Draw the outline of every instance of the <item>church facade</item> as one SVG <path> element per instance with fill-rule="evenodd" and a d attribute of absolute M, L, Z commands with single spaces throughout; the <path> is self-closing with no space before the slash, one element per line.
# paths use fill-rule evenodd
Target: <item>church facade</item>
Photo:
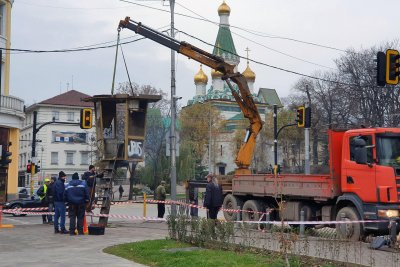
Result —
<path fill-rule="evenodd" d="M 219 175 L 223 175 L 233 171 L 236 167 L 234 162 L 236 155 L 237 148 L 234 140 L 237 131 L 243 129 L 243 124 L 248 125 L 248 120 L 244 118 L 242 113 L 238 105 L 232 95 L 230 89 L 224 80 L 222 80 L 222 73 L 211 69 L 211 85 L 207 88 L 209 79 L 200 64 L 200 69 L 194 77 L 194 81 L 196 89 L 196 94 L 192 99 L 188 101 L 188 106 L 198 103 L 209 103 L 220 111 L 221 116 L 226 123 L 224 129 L 216 135 L 210 136 L 208 153 L 203 158 L 204 165 L 208 165 L 209 171 Z M 230 29 L 229 18 L 231 10 L 224 0 L 218 9 L 218 14 L 220 18 L 219 29 L 212 54 L 222 57 L 228 63 L 236 66 L 235 70 L 238 71 L 238 67 L 240 62 L 240 58 L 237 53 Z M 274 89 L 260 88 L 256 93 L 254 86 L 256 78 L 256 74 L 250 68 L 249 60 L 247 60 L 246 68 L 242 73 L 248 82 L 248 86 L 259 111 L 262 120 L 265 121 L 265 115 L 271 107 L 271 98 L 281 107 L 280 101 Z M 270 148 L 274 146 L 265 140 L 265 132 L 260 132 L 257 140 L 260 144 L 256 149 L 251 168 L 254 171 L 265 171 L 268 165 L 271 161 L 273 152 Z M 237 86 L 233 82 L 234 89 L 238 90 Z M 249 49 L 246 49 L 248 59 Z"/>

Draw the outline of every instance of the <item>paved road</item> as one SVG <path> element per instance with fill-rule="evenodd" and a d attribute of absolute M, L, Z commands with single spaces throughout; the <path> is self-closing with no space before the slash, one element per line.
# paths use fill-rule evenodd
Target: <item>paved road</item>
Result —
<path fill-rule="evenodd" d="M 151 239 L 163 239 L 168 235 L 166 222 L 146 222 L 131 220 L 122 220 L 118 218 L 110 218 L 109 220 L 113 228 L 107 228 L 105 236 L 84 236 L 54 235 L 52 226 L 41 224 L 41 216 L 12 217 L 6 214 L 3 218 L 3 223 L 16 225 L 14 229 L 0 229 L 0 266 L 19 266 L 29 264 L 29 266 L 64 266 L 143 266 L 101 252 L 103 248 L 116 244 Z M 295 240 L 291 245 L 291 251 L 297 254 L 355 263 L 368 266 L 400 267 L 400 253 L 396 253 L 384 251 L 375 251 L 368 248 L 368 244 L 359 242 L 353 243 L 309 238 L 305 240 Z M 270 250 L 280 251 L 279 236 L 255 231 L 246 238 L 236 238 L 235 242 Z M 112 214 L 143 216 L 143 207 L 140 203 L 133 205 L 114 205 L 111 210 Z M 147 216 L 157 216 L 156 205 L 148 205 Z M 200 216 L 205 216 L 205 212 L 200 210 Z M 93 222 L 98 222 L 96 217 Z M 47 259 L 42 262 L 42 258 Z"/>

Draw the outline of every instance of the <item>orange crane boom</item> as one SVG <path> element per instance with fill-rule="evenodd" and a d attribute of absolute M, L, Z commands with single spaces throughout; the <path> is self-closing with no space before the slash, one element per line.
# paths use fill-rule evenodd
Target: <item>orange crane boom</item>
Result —
<path fill-rule="evenodd" d="M 262 121 L 256 105 L 249 89 L 245 77 L 240 73 L 235 71 L 235 65 L 225 62 L 223 58 L 209 53 L 186 42 L 181 42 L 153 29 L 132 20 L 128 16 L 125 19 L 120 21 L 118 29 L 127 28 L 149 39 L 168 47 L 173 50 L 199 62 L 223 74 L 222 79 L 226 81 L 236 102 L 239 106 L 245 117 L 249 120 L 250 124 L 247 130 L 244 142 L 241 147 L 236 157 L 235 162 L 238 167 L 235 172 L 237 174 L 250 174 L 249 168 L 253 155 L 256 142 L 256 138 L 262 127 Z M 237 84 L 239 90 L 237 91 L 230 82 L 230 80 Z"/>

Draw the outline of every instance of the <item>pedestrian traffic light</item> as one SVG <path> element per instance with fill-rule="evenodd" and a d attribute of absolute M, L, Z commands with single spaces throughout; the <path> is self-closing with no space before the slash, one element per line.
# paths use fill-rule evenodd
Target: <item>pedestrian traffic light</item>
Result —
<path fill-rule="evenodd" d="M 31 173 L 31 165 L 32 167 L 31 163 L 28 163 L 26 167 L 26 171 L 27 173 Z"/>
<path fill-rule="evenodd" d="M 383 52 L 379 51 L 377 54 L 377 60 L 376 58 L 377 66 L 377 85 L 380 86 L 385 86 L 386 84 L 386 54 Z"/>
<path fill-rule="evenodd" d="M 305 123 L 305 108 L 303 105 L 302 107 L 298 107 L 297 112 L 297 126 L 300 127 L 304 127 Z"/>
<path fill-rule="evenodd" d="M 9 164 L 13 161 L 9 158 L 12 154 L 12 152 L 10 152 L 3 148 L 6 146 L 2 146 L 1 154 L 0 167 L 4 168 L 8 168 Z"/>
<path fill-rule="evenodd" d="M 397 50 L 389 49 L 386 52 L 386 83 L 389 84 L 393 85 L 397 85 L 399 81 L 399 68 L 400 64 L 399 63 L 399 53 Z"/>
<path fill-rule="evenodd" d="M 306 128 L 310 128 L 311 126 L 311 107 L 306 107 L 305 110 L 305 114 L 304 127 Z"/>
<path fill-rule="evenodd" d="M 83 108 L 85 109 L 81 109 L 80 116 L 80 128 L 83 129 L 90 129 L 92 128 L 92 124 L 93 112 L 91 108 Z"/>
<path fill-rule="evenodd" d="M 40 166 L 39 165 L 35 165 L 34 175 L 35 174 L 37 173 L 40 172 Z"/>

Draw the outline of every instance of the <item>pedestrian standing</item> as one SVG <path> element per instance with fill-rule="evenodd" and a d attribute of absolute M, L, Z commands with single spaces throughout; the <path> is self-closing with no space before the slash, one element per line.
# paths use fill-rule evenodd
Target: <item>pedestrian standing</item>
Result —
<path fill-rule="evenodd" d="M 37 191 L 37 195 L 39 196 L 41 202 L 41 206 L 44 207 L 48 207 L 48 204 L 46 196 L 47 189 L 49 184 L 50 184 L 50 180 L 49 178 L 45 178 L 44 183 Z M 43 224 L 47 224 L 48 222 L 48 215 L 46 214 L 47 215 L 42 215 L 42 218 Z"/>
<path fill-rule="evenodd" d="M 65 227 L 66 206 L 64 198 L 66 174 L 62 171 L 61 172 L 60 170 L 58 179 L 55 183 L 54 188 L 54 205 L 55 209 L 54 224 L 55 233 L 67 234 L 68 232 Z"/>
<path fill-rule="evenodd" d="M 89 201 L 86 208 L 86 211 L 90 212 L 92 209 L 92 201 L 93 203 L 95 197 L 96 183 L 96 177 L 102 178 L 100 177 L 104 176 L 101 174 L 97 174 L 94 165 L 90 165 L 89 168 L 89 170 L 85 172 L 82 176 L 82 181 L 83 179 L 86 183 L 87 188 L 89 196 Z"/>
<path fill-rule="evenodd" d="M 83 229 L 83 224 L 85 213 L 85 209 L 86 205 L 89 201 L 89 196 L 88 191 L 86 185 L 84 181 L 79 180 L 79 176 L 78 173 L 74 173 L 71 180 L 66 187 L 64 194 L 65 200 L 68 204 L 69 208 L 70 228 L 69 231 L 70 235 L 75 235 L 75 231 L 77 227 L 79 236 L 84 234 Z"/>
<path fill-rule="evenodd" d="M 204 205 L 208 210 L 208 217 L 211 219 L 217 219 L 217 216 L 219 211 L 222 206 L 223 200 L 223 195 L 222 188 L 218 183 L 218 181 L 215 175 L 209 174 L 207 177 L 207 181 L 208 183 L 206 187 Z"/>
<path fill-rule="evenodd" d="M 121 200 L 123 195 L 124 190 L 121 184 L 119 187 L 119 200 Z"/>
<path fill-rule="evenodd" d="M 56 179 L 55 177 L 51 177 L 49 185 L 47 187 L 46 195 L 45 197 L 48 204 L 48 210 L 49 212 L 53 212 L 54 210 L 54 188 Z M 47 217 L 48 221 L 48 222 L 51 226 L 53 223 L 53 216 L 49 214 Z"/>
<path fill-rule="evenodd" d="M 189 199 L 190 203 L 197 206 L 198 204 L 198 188 L 193 186 L 189 186 Z M 193 217 L 198 217 L 198 207 L 190 207 L 190 215 Z"/>
<path fill-rule="evenodd" d="M 161 184 L 156 188 L 155 193 L 155 200 L 162 201 L 164 202 L 160 203 L 157 203 L 158 214 L 158 218 L 163 218 L 165 213 L 165 207 L 166 193 L 165 186 L 166 182 L 165 181 L 161 181 Z"/>

